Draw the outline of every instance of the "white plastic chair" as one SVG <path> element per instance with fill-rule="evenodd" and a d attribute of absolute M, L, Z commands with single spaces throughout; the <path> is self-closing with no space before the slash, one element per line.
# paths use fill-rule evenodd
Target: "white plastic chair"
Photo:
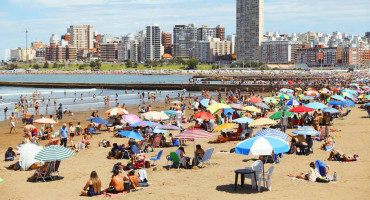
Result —
<path fill-rule="evenodd" d="M 274 166 L 271 166 L 267 171 L 265 176 L 265 180 L 264 180 L 266 183 L 267 187 L 269 190 L 270 192 L 271 190 L 271 184 L 270 180 L 272 173 L 274 169 Z"/>
<path fill-rule="evenodd" d="M 258 160 L 254 162 L 250 167 L 246 167 L 245 169 L 249 169 L 255 171 L 256 175 L 256 179 L 258 182 L 258 191 L 260 191 L 261 183 L 262 179 L 263 167 L 263 162 L 260 160 Z M 252 189 L 255 189 L 256 187 L 255 179 L 254 174 L 245 174 L 244 177 L 250 179 L 251 179 L 252 187 Z"/>
<path fill-rule="evenodd" d="M 211 162 L 210 161 L 212 155 L 214 150 L 214 148 L 210 148 L 206 150 L 204 156 L 203 154 L 203 158 L 201 159 L 199 159 L 199 163 L 201 163 L 201 167 L 203 167 L 204 163 L 207 162 L 212 166 Z"/>

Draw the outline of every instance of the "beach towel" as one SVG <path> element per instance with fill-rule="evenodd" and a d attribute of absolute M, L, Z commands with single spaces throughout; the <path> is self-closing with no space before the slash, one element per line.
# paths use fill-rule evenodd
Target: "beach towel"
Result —
<path fill-rule="evenodd" d="M 97 197 L 117 197 L 128 193 L 125 191 L 120 193 L 114 194 L 110 194 L 110 193 L 98 195 L 95 196 Z"/>

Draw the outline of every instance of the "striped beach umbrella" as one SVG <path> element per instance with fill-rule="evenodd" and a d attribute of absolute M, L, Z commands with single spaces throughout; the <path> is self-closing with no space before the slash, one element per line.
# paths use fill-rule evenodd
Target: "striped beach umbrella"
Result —
<path fill-rule="evenodd" d="M 36 154 L 35 159 L 40 161 L 47 162 L 61 160 L 69 158 L 73 156 L 74 152 L 71 150 L 62 146 L 58 145 L 51 145 L 46 147 Z"/>
<path fill-rule="evenodd" d="M 113 108 L 106 111 L 105 114 L 111 116 L 121 115 L 128 114 L 128 111 L 124 109 L 117 107 L 115 108 Z"/>
<path fill-rule="evenodd" d="M 273 152 L 276 154 L 287 152 L 289 149 L 289 145 L 287 142 L 277 138 L 269 137 L 261 136 L 263 137 L 254 137 L 243 141 L 238 144 L 235 148 L 235 153 L 244 155 L 248 155 L 250 152 L 254 155 L 269 155 Z"/>
<path fill-rule="evenodd" d="M 301 102 L 297 100 L 293 100 L 295 99 L 288 101 L 286 105 L 292 106 L 290 105 L 298 106 L 302 103 Z"/>
<path fill-rule="evenodd" d="M 177 139 L 192 139 L 190 140 L 197 139 L 205 139 L 213 137 L 214 136 L 210 133 L 206 131 L 199 129 L 188 129 L 182 132 L 174 138 Z"/>
<path fill-rule="evenodd" d="M 257 131 L 255 135 L 255 137 L 259 137 L 263 136 L 276 138 L 279 139 L 286 141 L 289 137 L 290 136 L 285 133 L 279 130 L 275 129 L 263 129 L 258 131 Z"/>
<path fill-rule="evenodd" d="M 300 135 L 317 135 L 320 133 L 314 129 L 314 128 L 306 126 L 302 126 L 292 132 L 293 134 Z"/>

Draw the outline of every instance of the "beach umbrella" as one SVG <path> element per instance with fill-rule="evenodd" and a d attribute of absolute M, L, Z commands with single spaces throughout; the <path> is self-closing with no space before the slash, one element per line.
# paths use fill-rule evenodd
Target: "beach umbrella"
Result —
<path fill-rule="evenodd" d="M 301 97 L 301 100 L 311 100 L 315 99 L 311 96 L 305 96 Z"/>
<path fill-rule="evenodd" d="M 279 139 L 286 141 L 289 137 L 290 136 L 285 133 L 279 130 L 275 129 L 263 129 L 258 131 L 257 131 L 255 135 L 253 136 L 258 137 L 264 136 L 267 137 L 271 137 Z"/>
<path fill-rule="evenodd" d="M 56 123 L 53 119 L 49 118 L 42 118 L 35 120 L 34 123 L 41 124 L 56 124 Z"/>
<path fill-rule="evenodd" d="M 257 108 L 254 106 L 246 106 L 248 107 L 244 107 L 243 110 L 246 110 L 252 112 L 261 113 L 261 110 Z"/>
<path fill-rule="evenodd" d="M 233 103 L 229 105 L 231 108 L 237 109 L 241 110 L 243 107 L 243 105 L 241 104 L 237 104 Z"/>
<path fill-rule="evenodd" d="M 212 113 L 215 113 L 216 112 L 220 109 L 230 108 L 232 107 L 226 104 L 220 103 L 215 103 L 211 105 L 206 109 L 208 110 Z"/>
<path fill-rule="evenodd" d="M 326 88 L 323 88 L 320 90 L 324 92 L 322 93 L 330 93 L 330 90 Z"/>
<path fill-rule="evenodd" d="M 276 154 L 288 152 L 289 148 L 289 144 L 285 141 L 272 137 L 260 136 L 262 137 L 253 137 L 243 141 L 238 144 L 235 148 L 235 153 L 245 155 L 249 155 L 247 154 L 252 153 L 254 155 L 271 155 L 273 151 L 275 155 Z"/>
<path fill-rule="evenodd" d="M 255 97 L 251 97 L 251 99 L 247 101 L 250 103 L 259 103 L 263 102 L 263 100 L 259 98 Z"/>
<path fill-rule="evenodd" d="M 130 127 L 155 127 L 161 125 L 159 124 L 154 122 L 146 121 L 141 121 L 130 125 Z"/>
<path fill-rule="evenodd" d="M 173 138 L 178 139 L 184 139 L 188 140 L 199 139 L 205 139 L 213 137 L 214 136 L 210 133 L 206 131 L 199 129 L 187 129 L 179 134 L 175 137 Z"/>
<path fill-rule="evenodd" d="M 14 152 L 18 154 L 20 154 L 21 150 L 21 147 L 25 144 L 19 144 L 19 145 L 13 148 Z"/>
<path fill-rule="evenodd" d="M 26 143 L 28 144 L 24 144 L 21 148 L 19 160 L 20 170 L 25 171 L 29 169 L 31 165 L 39 161 L 35 160 L 35 156 L 38 155 L 36 154 L 42 150 L 42 147 L 32 143 Z"/>
<path fill-rule="evenodd" d="M 131 114 L 126 114 L 128 115 L 123 115 L 123 118 L 127 123 L 132 124 L 142 121 L 137 115 Z"/>
<path fill-rule="evenodd" d="M 182 102 L 177 100 L 175 101 L 170 102 L 173 104 L 181 104 Z"/>
<path fill-rule="evenodd" d="M 91 120 L 95 123 L 100 124 L 105 124 L 108 122 L 106 120 L 96 117 L 92 117 L 94 118 L 87 119 L 86 121 L 90 122 Z"/>
<path fill-rule="evenodd" d="M 360 85 L 356 83 L 351 83 L 350 86 L 353 87 L 358 87 Z"/>
<path fill-rule="evenodd" d="M 291 97 L 285 94 L 280 94 L 282 95 L 278 95 L 277 98 L 280 99 L 293 99 Z"/>
<path fill-rule="evenodd" d="M 274 104 L 278 103 L 276 99 L 272 97 L 267 97 L 262 100 L 267 103 L 273 102 L 272 103 Z"/>
<path fill-rule="evenodd" d="M 268 118 L 275 120 L 276 120 L 280 119 L 283 113 L 284 112 L 285 112 L 285 116 L 290 117 L 294 115 L 294 114 L 293 112 L 285 111 L 279 111 L 273 114 Z"/>
<path fill-rule="evenodd" d="M 364 105 L 369 106 L 370 106 L 370 103 L 367 103 Z"/>
<path fill-rule="evenodd" d="M 180 128 L 176 126 L 169 124 L 166 124 L 158 126 L 159 129 L 168 130 L 180 130 Z"/>
<path fill-rule="evenodd" d="M 370 99 L 370 95 L 366 95 L 365 97 L 366 99 Z"/>
<path fill-rule="evenodd" d="M 354 101 L 356 100 L 355 96 L 353 94 L 347 93 L 348 94 L 344 94 L 343 97 L 348 98 Z"/>
<path fill-rule="evenodd" d="M 159 134 L 163 134 L 167 132 L 167 130 L 163 130 L 158 128 L 159 127 L 155 127 L 153 131 L 153 133 Z"/>
<path fill-rule="evenodd" d="M 288 101 L 286 105 L 292 106 L 290 105 L 298 106 L 302 103 L 301 102 L 297 100 L 291 99 L 293 100 Z"/>
<path fill-rule="evenodd" d="M 172 116 L 176 115 L 176 111 L 174 110 L 169 110 L 165 111 L 161 111 L 167 115 Z"/>
<path fill-rule="evenodd" d="M 297 107 L 296 107 L 290 110 L 290 112 L 301 113 L 306 112 L 310 112 L 314 110 L 315 109 L 303 106 L 299 106 Z"/>
<path fill-rule="evenodd" d="M 329 107 L 330 108 L 324 108 L 322 112 L 333 113 L 339 113 L 341 112 L 337 110 L 337 109 Z"/>
<path fill-rule="evenodd" d="M 348 99 L 347 99 L 344 101 L 345 105 L 343 106 L 348 107 L 355 107 L 355 103 L 352 101 Z"/>
<path fill-rule="evenodd" d="M 341 91 L 343 89 L 339 88 L 332 88 L 331 91 Z"/>
<path fill-rule="evenodd" d="M 213 115 L 207 112 L 201 111 L 199 112 L 194 115 L 194 118 L 201 119 L 214 119 Z"/>
<path fill-rule="evenodd" d="M 313 102 L 311 103 L 305 105 L 305 106 L 310 108 L 317 109 L 322 109 L 328 107 L 326 105 L 318 102 Z"/>
<path fill-rule="evenodd" d="M 301 88 L 295 88 L 295 90 L 299 91 L 303 91 L 302 90 Z"/>
<path fill-rule="evenodd" d="M 331 101 L 327 104 L 330 105 L 337 105 L 344 106 L 345 104 L 345 102 L 339 101 Z"/>
<path fill-rule="evenodd" d="M 299 128 L 295 130 L 291 133 L 298 135 L 317 135 L 320 133 L 314 129 L 314 128 L 306 126 L 300 126 L 302 127 L 297 127 Z"/>
<path fill-rule="evenodd" d="M 202 99 L 201 101 L 200 99 L 200 104 L 205 107 L 207 108 L 211 105 L 209 105 L 210 99 Z M 212 101 L 211 99 L 212 104 L 217 103 L 216 101 L 212 99 Z"/>
<path fill-rule="evenodd" d="M 66 159 L 72 157 L 74 153 L 73 151 L 69 149 L 59 145 L 51 145 L 44 148 L 39 152 L 37 154 L 35 157 L 35 159 L 41 161 L 48 162 Z"/>
<path fill-rule="evenodd" d="M 357 92 L 353 90 L 350 90 L 346 89 L 341 91 L 343 92 L 341 93 L 349 93 L 355 95 L 357 95 Z"/>
<path fill-rule="evenodd" d="M 331 96 L 330 97 L 330 98 L 341 101 L 345 101 L 344 97 L 337 95 L 333 95 Z"/>
<path fill-rule="evenodd" d="M 366 95 L 364 94 L 359 95 L 357 98 L 360 99 L 365 98 Z"/>
<path fill-rule="evenodd" d="M 284 105 L 280 108 L 284 111 L 286 111 L 291 109 L 291 107 L 286 105 Z"/>
<path fill-rule="evenodd" d="M 259 106 L 261 108 L 265 109 L 269 109 L 269 106 L 264 103 L 254 103 L 254 105 Z"/>
<path fill-rule="evenodd" d="M 248 123 L 249 124 L 253 122 L 254 120 L 252 118 L 246 117 L 241 117 L 243 118 L 239 118 L 232 120 L 232 122 L 240 124 L 244 124 Z"/>
<path fill-rule="evenodd" d="M 169 118 L 169 116 L 162 112 L 155 111 L 152 111 L 145 113 L 141 115 L 144 119 L 149 120 L 168 120 Z"/>
<path fill-rule="evenodd" d="M 255 120 L 249 125 L 251 126 L 255 126 L 253 127 L 258 126 L 272 125 L 276 125 L 277 123 L 276 121 L 269 118 L 260 118 Z"/>
<path fill-rule="evenodd" d="M 306 95 L 309 96 L 317 96 L 319 94 L 318 91 L 313 90 L 310 90 L 303 93 Z"/>
<path fill-rule="evenodd" d="M 146 139 L 142 137 L 138 132 L 132 131 L 121 131 L 117 133 L 119 134 L 126 137 L 137 140 L 142 140 Z"/>
<path fill-rule="evenodd" d="M 128 111 L 124 109 L 117 107 L 110 109 L 105 112 L 106 115 L 112 116 L 121 115 L 128 114 Z"/>
<path fill-rule="evenodd" d="M 223 130 L 226 130 L 231 128 L 235 126 L 237 124 L 233 123 L 226 123 L 224 124 L 219 125 L 212 131 L 215 132 Z"/>
<path fill-rule="evenodd" d="M 279 91 L 282 93 L 292 93 L 295 92 L 291 89 L 283 88 Z"/>

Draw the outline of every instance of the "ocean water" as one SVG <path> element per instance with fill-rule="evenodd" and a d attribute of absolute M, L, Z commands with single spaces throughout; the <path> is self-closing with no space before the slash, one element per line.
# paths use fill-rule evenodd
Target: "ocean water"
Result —
<path fill-rule="evenodd" d="M 8 75 L 0 74 L 0 82 L 40 82 L 73 83 L 188 83 L 190 78 L 193 76 L 181 75 L 48 75 L 20 74 L 16 74 Z"/>
<path fill-rule="evenodd" d="M 94 110 L 105 107 L 107 108 L 104 102 L 104 97 L 109 96 L 110 100 L 109 108 L 115 107 L 116 103 L 116 93 L 118 96 L 117 101 L 121 106 L 124 102 L 128 106 L 136 106 L 145 104 L 146 105 L 154 104 L 154 102 L 148 100 L 148 92 L 152 93 L 156 93 L 156 103 L 160 102 L 163 103 L 167 94 L 169 94 L 171 98 L 176 98 L 184 91 L 159 91 L 125 90 L 97 89 L 93 88 L 89 89 L 71 88 L 66 89 L 60 88 L 56 89 L 48 88 L 13 87 L 12 87 L 0 86 L 0 121 L 7 120 L 13 111 L 14 113 L 15 104 L 20 101 L 20 96 L 22 95 L 28 99 L 37 91 L 38 95 L 36 100 L 39 104 L 39 114 L 47 115 L 54 114 L 59 105 L 62 104 L 64 108 L 73 112 Z M 31 106 L 28 110 L 31 114 L 35 114 L 35 109 Z M 143 92 L 145 93 L 145 98 L 141 99 L 139 95 Z M 4 110 L 7 106 L 8 108 L 7 116 L 4 115 Z M 44 102 L 40 101 L 42 96 L 45 98 Z M 54 99 L 56 99 L 57 104 L 54 107 Z M 21 116 L 21 112 L 19 108 L 18 116 Z M 199 95 L 199 91 L 198 93 L 192 93 L 192 95 Z M 96 97 L 92 98 L 95 93 Z M 50 95 L 50 103 L 48 100 Z M 34 118 L 39 118 L 38 116 Z"/>

